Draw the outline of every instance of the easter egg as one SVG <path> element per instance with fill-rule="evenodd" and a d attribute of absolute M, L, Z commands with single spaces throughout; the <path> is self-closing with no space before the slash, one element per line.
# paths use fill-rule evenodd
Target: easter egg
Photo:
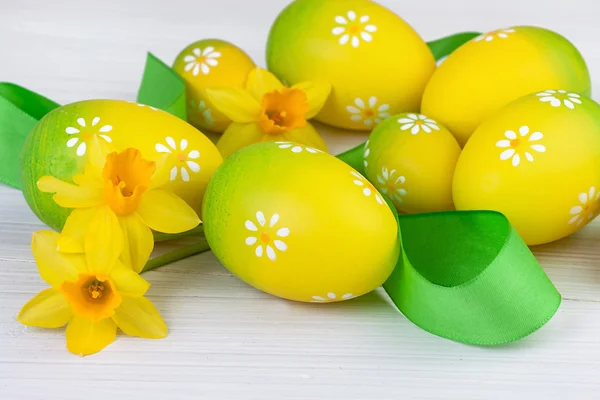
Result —
<path fill-rule="evenodd" d="M 382 194 L 389 198 L 399 212 L 414 213 L 432 212 L 453 209 L 452 188 L 453 173 L 461 150 L 455 138 L 444 126 L 422 114 L 409 113 L 396 115 L 386 120 L 374 129 L 365 145 L 364 154 L 364 164 L 366 176 Z"/>
<path fill-rule="evenodd" d="M 449 55 L 434 73 L 424 92 L 421 111 L 442 123 L 455 135 L 462 147 L 481 122 L 508 103 L 530 93 L 557 87 L 580 94 L 589 95 L 591 90 L 590 76 L 583 58 L 574 45 L 561 35 L 543 28 L 527 26 L 520 26 L 511 28 L 497 30 L 474 38 Z"/>
<path fill-rule="evenodd" d="M 362 0 L 333 1 L 313 0 L 296 0 L 280 13 L 270 31 L 267 47 L 267 63 L 270 70 L 281 79 L 291 84 L 306 81 L 324 80 L 331 83 L 333 90 L 326 104 L 316 118 L 321 122 L 341 128 L 368 131 L 390 115 L 401 112 L 418 111 L 425 85 L 436 67 L 434 57 L 424 41 L 404 20 L 386 8 L 372 1 Z"/>
<path fill-rule="evenodd" d="M 569 235 L 585 225 L 598 214 L 600 193 L 600 105 L 585 96 L 563 90 L 548 90 L 526 96 L 511 103 L 482 123 L 473 134 L 461 154 L 456 167 L 453 185 L 453 198 L 457 209 L 488 209 L 503 212 L 528 245 L 547 243 Z"/>
<path fill-rule="evenodd" d="M 173 68 L 186 82 L 187 112 L 188 121 L 199 129 L 203 129 L 215 132 L 223 132 L 231 122 L 226 116 L 218 112 L 203 93 L 204 89 L 214 87 L 243 87 L 249 73 L 255 66 L 254 62 L 243 50 L 229 42 L 217 39 L 206 39 L 192 43 L 180 52 L 174 63 Z"/>
<path fill-rule="evenodd" d="M 397 226 L 393 213 L 375 188 L 361 175 L 340 160 L 316 149 L 289 142 L 263 142 L 245 148 L 228 157 L 212 178 L 207 190 L 203 207 L 205 234 L 213 252 L 228 269 L 242 280 L 260 290 L 287 299 L 304 302 L 328 302 L 346 300 L 369 292 L 382 284 L 391 273 L 398 258 L 400 245 Z"/>
<path fill-rule="evenodd" d="M 41 119 L 28 136 L 21 155 L 22 183 L 24 197 L 32 210 L 43 222 L 60 231 L 71 210 L 60 207 L 52 200 L 52 194 L 40 192 L 36 185 L 41 176 L 51 176 L 67 182 L 72 182 L 72 177 L 83 172 L 87 162 L 89 145 L 94 135 L 117 151 L 132 147 L 140 150 L 144 159 L 156 161 L 168 154 L 163 173 L 169 175 L 164 189 L 171 191 L 183 199 L 200 215 L 203 196 L 209 179 L 222 161 L 222 157 L 211 141 L 199 131 L 184 121 L 158 109 L 131 102 L 112 100 L 88 100 L 65 105 L 50 112 Z"/>

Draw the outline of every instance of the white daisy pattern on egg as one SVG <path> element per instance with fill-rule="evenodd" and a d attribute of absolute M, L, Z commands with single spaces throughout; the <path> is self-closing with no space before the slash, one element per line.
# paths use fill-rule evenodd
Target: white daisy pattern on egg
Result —
<path fill-rule="evenodd" d="M 378 100 L 375 96 L 371 96 L 366 103 L 362 98 L 356 98 L 353 105 L 346 106 L 346 110 L 351 114 L 350 119 L 354 122 L 360 122 L 362 121 L 365 126 L 370 127 L 380 123 L 386 118 L 390 117 L 389 111 L 390 107 L 388 104 L 382 104 L 378 105 Z"/>
<path fill-rule="evenodd" d="M 312 296 L 310 302 L 318 303 L 322 303 L 333 302 L 344 300 L 348 300 L 357 297 L 352 294 L 353 293 L 348 293 L 341 295 L 343 296 L 338 297 L 338 295 L 332 292 L 328 292 L 325 296 Z"/>
<path fill-rule="evenodd" d="M 337 37 L 339 37 L 339 45 L 345 45 L 350 43 L 353 48 L 358 48 L 361 42 L 371 43 L 373 39 L 373 33 L 377 31 L 377 27 L 370 23 L 370 17 L 367 15 L 363 15 L 359 18 L 355 11 L 349 10 L 345 16 L 338 15 L 334 18 L 336 25 L 332 30 L 332 34 Z"/>
<path fill-rule="evenodd" d="M 351 171 L 351 173 L 354 178 L 353 182 L 356 186 L 360 187 L 363 194 L 367 197 L 373 196 L 379 205 L 385 204 L 383 199 L 373 185 L 369 181 L 356 171 Z"/>
<path fill-rule="evenodd" d="M 168 153 L 173 155 L 176 159 L 175 164 L 170 170 L 170 180 L 175 181 L 179 175 L 184 182 L 190 181 L 190 173 L 200 173 L 201 167 L 197 160 L 200 158 L 200 152 L 197 150 L 192 150 L 188 151 L 188 139 L 180 139 L 179 146 L 171 136 L 165 138 L 166 145 L 162 143 L 157 143 L 155 146 L 155 150 L 160 153 Z"/>
<path fill-rule="evenodd" d="M 597 215 L 598 209 L 598 202 L 600 199 L 600 190 L 598 190 L 592 185 L 587 192 L 583 192 L 578 195 L 579 204 L 576 205 L 571 208 L 569 213 L 570 217 L 568 224 L 573 225 L 573 224 L 577 227 L 592 220 Z"/>
<path fill-rule="evenodd" d="M 275 142 L 281 150 L 282 149 L 288 149 L 293 153 L 301 153 L 305 151 L 312 154 L 322 153 L 322 151 L 314 148 L 313 147 L 305 146 L 290 142 Z"/>
<path fill-rule="evenodd" d="M 189 108 L 190 112 L 195 114 L 199 114 L 204 124 L 209 127 L 215 124 L 215 121 L 212 115 L 212 111 L 206 104 L 204 100 L 197 102 L 194 100 L 190 100 L 189 104 Z"/>
<path fill-rule="evenodd" d="M 410 130 L 411 134 L 415 135 L 422 131 L 426 133 L 430 133 L 434 130 L 439 131 L 440 129 L 436 121 L 424 115 L 420 114 L 411 113 L 402 118 L 398 119 L 398 121 L 401 125 L 400 126 L 401 131 Z"/>
<path fill-rule="evenodd" d="M 367 140 L 364 145 L 363 158 L 363 163 L 365 170 L 368 166 L 368 162 L 367 158 L 370 156 L 371 152 L 369 145 L 370 141 L 368 140 Z"/>
<path fill-rule="evenodd" d="M 79 117 L 76 121 L 76 125 L 67 127 L 64 131 L 70 136 L 65 145 L 70 148 L 76 147 L 76 152 L 77 156 L 83 156 L 86 154 L 87 146 L 87 141 L 95 135 L 105 140 L 106 142 L 111 143 L 112 139 L 108 134 L 114 128 L 110 125 L 100 124 L 101 118 L 96 115 L 89 123 L 83 118 Z"/>
<path fill-rule="evenodd" d="M 400 204 L 405 200 L 403 199 L 407 194 L 407 190 L 401 186 L 406 182 L 405 176 L 401 175 L 394 169 L 390 170 L 384 166 L 381 170 L 377 177 L 377 187 L 381 194 L 382 194 L 389 198 L 392 202 Z"/>
<path fill-rule="evenodd" d="M 203 49 L 199 48 L 195 48 L 192 50 L 192 54 L 189 54 L 184 57 L 184 61 L 186 64 L 184 68 L 184 72 L 191 72 L 193 76 L 197 76 L 201 72 L 205 75 L 209 74 L 212 67 L 216 67 L 218 64 L 218 60 L 221 56 L 221 53 L 215 50 L 214 46 L 208 46 Z"/>
<path fill-rule="evenodd" d="M 553 107 L 559 107 L 562 105 L 570 109 L 574 109 L 576 104 L 582 104 L 581 97 L 578 93 L 571 93 L 561 89 L 562 90 L 547 90 L 536 94 L 541 102 L 545 102 L 549 103 Z"/>
<path fill-rule="evenodd" d="M 530 128 L 527 126 L 521 126 L 518 131 L 518 133 L 512 130 L 507 130 L 504 135 L 506 137 L 496 143 L 497 148 L 505 149 L 500 154 L 500 159 L 504 161 L 510 159 L 513 166 L 516 167 L 520 165 L 523 156 L 530 162 L 534 161 L 534 152 L 542 153 L 546 152 L 546 147 L 539 142 L 543 139 L 543 134 L 540 132 L 534 132 L 530 133 Z"/>
<path fill-rule="evenodd" d="M 280 219 L 280 215 L 275 213 L 267 220 L 263 211 L 256 211 L 256 222 L 251 220 L 245 220 L 245 229 L 251 234 L 244 239 L 247 246 L 254 246 L 254 253 L 256 257 L 261 258 L 265 254 L 268 259 L 272 261 L 277 261 L 277 251 L 284 252 L 289 248 L 284 240 L 290 235 L 290 229 L 286 227 L 276 227 Z"/>
<path fill-rule="evenodd" d="M 495 38 L 498 39 L 505 39 L 507 38 L 512 34 L 516 32 L 516 30 L 511 28 L 509 29 L 501 29 L 484 34 L 481 35 L 473 39 L 473 41 L 478 42 L 480 41 L 489 42 L 493 41 Z"/>

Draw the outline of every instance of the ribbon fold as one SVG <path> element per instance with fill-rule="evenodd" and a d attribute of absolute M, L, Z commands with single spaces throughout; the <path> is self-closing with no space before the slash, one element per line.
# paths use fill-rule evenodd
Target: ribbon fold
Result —
<path fill-rule="evenodd" d="M 397 218 L 402 249 L 397 265 L 383 287 L 400 311 L 417 326 L 433 334 L 459 342 L 478 345 L 495 345 L 513 342 L 532 333 L 544 325 L 556 312 L 561 302 L 561 296 L 526 245 L 503 214 L 492 211 L 456 211 L 398 216 L 392 204 L 388 203 Z"/>

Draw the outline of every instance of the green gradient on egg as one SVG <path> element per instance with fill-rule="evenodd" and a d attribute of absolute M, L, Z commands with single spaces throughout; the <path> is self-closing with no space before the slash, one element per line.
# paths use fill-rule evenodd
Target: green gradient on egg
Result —
<path fill-rule="evenodd" d="M 357 130 L 369 130 L 394 113 L 418 110 L 424 88 L 435 67 L 433 55 L 421 37 L 401 18 L 386 8 L 374 2 L 365 0 L 296 0 L 281 12 L 271 29 L 267 45 L 267 63 L 270 70 L 282 80 L 290 84 L 306 81 L 324 80 L 332 84 L 333 90 L 327 103 L 316 119 L 322 122 L 341 128 Z"/>
<path fill-rule="evenodd" d="M 228 157 L 212 178 L 207 190 L 203 207 L 204 225 L 206 237 L 216 257 L 233 273 L 248 284 L 273 295 L 292 300 L 306 302 L 325 302 L 346 300 L 369 292 L 382 284 L 392 272 L 398 257 L 400 245 L 395 217 L 377 190 L 363 177 L 342 161 L 321 151 L 300 144 L 263 142 L 242 149 Z"/>
<path fill-rule="evenodd" d="M 530 93 L 550 89 L 563 89 L 586 95 L 590 95 L 591 85 L 589 72 L 583 58 L 574 45 L 561 35 L 543 28 L 527 26 L 518 26 L 513 28 L 501 29 L 487 33 L 470 41 L 458 49 L 447 58 L 434 73 L 425 90 L 422 102 L 422 112 L 446 125 L 463 147 L 474 130 L 488 117 L 510 102 Z"/>

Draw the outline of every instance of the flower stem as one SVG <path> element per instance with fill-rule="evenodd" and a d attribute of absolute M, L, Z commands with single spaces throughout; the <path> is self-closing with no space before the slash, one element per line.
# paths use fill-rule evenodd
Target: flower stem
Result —
<path fill-rule="evenodd" d="M 210 250 L 210 247 L 206 239 L 207 238 L 202 237 L 199 243 L 197 243 L 175 250 L 169 252 L 162 255 L 149 260 L 146 264 L 142 272 L 146 272 L 176 261 Z"/>
<path fill-rule="evenodd" d="M 178 233 L 174 234 L 167 234 L 158 232 L 154 232 L 154 238 L 155 242 L 161 242 L 173 240 L 198 234 L 203 234 L 204 230 L 203 224 L 199 224 L 197 227 L 185 232 Z"/>

